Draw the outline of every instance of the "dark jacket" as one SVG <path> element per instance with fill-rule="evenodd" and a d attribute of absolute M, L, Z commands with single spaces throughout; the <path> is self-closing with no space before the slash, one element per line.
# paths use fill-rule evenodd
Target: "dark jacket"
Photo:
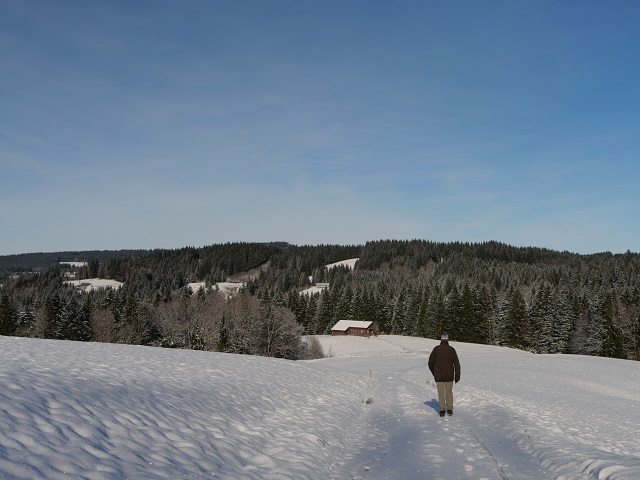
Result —
<path fill-rule="evenodd" d="M 455 349 L 449 345 L 447 341 L 442 341 L 440 345 L 436 346 L 432 351 L 429 358 L 428 363 L 429 368 L 436 382 L 458 382 L 460 379 L 460 363 Z"/>

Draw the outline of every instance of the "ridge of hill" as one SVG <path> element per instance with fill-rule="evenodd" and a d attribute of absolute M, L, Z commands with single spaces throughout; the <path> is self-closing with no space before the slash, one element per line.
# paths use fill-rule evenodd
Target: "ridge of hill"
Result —
<path fill-rule="evenodd" d="M 273 247 L 278 250 L 285 250 L 290 247 L 308 249 L 328 247 L 337 249 L 352 247 L 356 249 L 367 249 L 369 256 L 362 259 L 368 262 L 385 250 L 386 261 L 408 256 L 415 256 L 417 252 L 416 245 L 431 247 L 426 256 L 435 261 L 446 251 L 457 250 L 464 251 L 480 258 L 487 258 L 524 263 L 540 260 L 580 258 L 599 257 L 617 257 L 623 255 L 639 255 L 629 251 L 622 254 L 614 254 L 609 251 L 586 255 L 531 246 L 527 247 L 513 246 L 494 241 L 473 243 L 465 242 L 431 242 L 427 240 L 378 240 L 359 245 L 308 245 L 298 246 L 285 242 L 262 242 L 258 243 L 244 242 L 223 243 L 200 247 L 187 246 L 173 249 L 137 249 L 40 252 L 0 255 L 0 270 L 27 271 L 33 269 L 40 269 L 64 262 L 86 262 L 94 258 L 103 263 L 116 258 L 128 258 L 132 259 L 160 253 L 169 256 L 186 251 L 204 252 L 208 250 L 239 246 L 243 248 L 251 248 L 255 246 Z M 333 260 L 336 264 L 350 257 L 346 257 Z M 421 258 L 425 252 L 419 252 Z"/>
<path fill-rule="evenodd" d="M 260 334 L 241 328 L 243 315 L 269 322 L 275 312 L 291 334 L 326 334 L 339 319 L 374 321 L 383 333 L 436 338 L 445 330 L 457 341 L 502 345 L 540 353 L 574 353 L 640 360 L 640 255 L 634 253 L 581 255 L 532 247 L 515 247 L 497 242 L 476 243 L 382 240 L 359 245 L 332 245 L 298 246 L 281 243 L 240 243 L 151 251 L 139 256 L 118 257 L 102 262 L 94 258 L 78 266 L 53 266 L 38 272 L 0 272 L 0 333 L 72 339 L 95 339 L 99 330 L 103 340 L 195 348 L 263 352 L 272 341 L 245 337 Z M 195 290 L 204 297 L 231 278 L 243 301 L 258 305 L 259 313 L 211 299 L 203 304 L 181 305 Z M 109 280 L 125 288 L 75 292 L 64 282 L 99 278 Z M 229 337 L 228 328 L 240 329 Z M 228 345 L 229 338 L 240 343 Z M 312 290 L 311 278 L 318 288 Z M 292 349 L 286 355 L 297 356 Z M 212 325 L 201 324 L 203 318 Z"/>

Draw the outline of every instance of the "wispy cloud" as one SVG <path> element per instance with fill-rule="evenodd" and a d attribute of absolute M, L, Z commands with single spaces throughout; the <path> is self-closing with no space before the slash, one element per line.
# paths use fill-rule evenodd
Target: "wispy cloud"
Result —
<path fill-rule="evenodd" d="M 164 1 L 156 5 L 32 3 L 4 5 L 0 25 L 2 108 L 0 112 L 0 184 L 2 232 L 0 254 L 28 249 L 46 250 L 55 241 L 62 246 L 79 224 L 97 235 L 71 235 L 78 248 L 110 247 L 118 248 L 207 243 L 230 240 L 285 240 L 304 243 L 365 241 L 370 238 L 428 238 L 469 241 L 488 239 L 584 251 L 634 249 L 640 229 L 630 221 L 640 200 L 636 185 L 639 149 L 635 65 L 629 65 L 637 29 L 596 4 L 578 13 L 583 22 L 567 22 L 569 7 L 538 4 L 490 11 L 471 2 L 459 7 L 410 2 L 392 6 L 326 3 L 320 10 L 292 2 L 285 7 L 266 7 L 261 3 L 218 5 L 202 2 L 179 8 Z M 639 7 L 622 7 L 632 19 Z M 598 23 L 597 35 L 587 26 Z"/>

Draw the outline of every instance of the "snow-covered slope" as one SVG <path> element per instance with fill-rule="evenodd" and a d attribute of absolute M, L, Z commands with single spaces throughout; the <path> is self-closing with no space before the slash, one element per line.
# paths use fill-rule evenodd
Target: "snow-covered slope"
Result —
<path fill-rule="evenodd" d="M 336 267 L 346 267 L 352 270 L 354 269 L 355 265 L 359 258 L 354 258 L 345 260 L 326 265 L 324 266 L 329 270 Z M 301 291 L 300 290 L 300 294 L 312 295 L 321 292 L 330 284 L 326 283 L 328 284 L 315 285 Z M 313 277 L 309 275 L 309 280 L 313 283 Z"/>
<path fill-rule="evenodd" d="M 537 356 L 509 349 L 454 343 L 462 363 L 462 381 L 454 387 L 456 406 L 453 418 L 439 418 L 435 387 L 426 367 L 427 356 L 436 341 L 392 336 L 372 338 L 319 337 L 330 359 L 296 362 L 258 357 L 131 346 L 0 337 L 0 479 L 220 478 L 225 479 L 459 479 L 640 478 L 640 363 L 578 356 Z"/>
<path fill-rule="evenodd" d="M 238 293 L 238 292 L 244 285 L 244 283 L 234 282 L 219 282 L 214 284 L 212 288 L 214 290 L 218 290 L 226 296 L 232 296 Z M 198 293 L 200 289 L 206 289 L 206 282 L 193 282 L 188 284 L 192 291 L 194 295 Z"/>
<path fill-rule="evenodd" d="M 354 269 L 355 263 L 360 259 L 358 258 L 351 258 L 353 259 L 349 259 L 341 261 L 326 265 L 326 269 L 331 269 L 337 267 L 346 267 L 350 269 Z"/>
<path fill-rule="evenodd" d="M 76 280 L 72 280 L 64 283 L 72 285 L 78 288 L 87 292 L 97 289 L 107 288 L 119 289 L 123 285 L 122 282 L 110 279 L 92 278 L 93 279 Z"/>

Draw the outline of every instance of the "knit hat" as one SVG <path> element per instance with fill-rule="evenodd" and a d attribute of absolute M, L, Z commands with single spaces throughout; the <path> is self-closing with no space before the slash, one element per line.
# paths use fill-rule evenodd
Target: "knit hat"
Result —
<path fill-rule="evenodd" d="M 448 333 L 444 332 L 446 333 L 442 333 L 441 338 L 441 340 L 446 341 L 450 340 L 449 339 Z"/>

